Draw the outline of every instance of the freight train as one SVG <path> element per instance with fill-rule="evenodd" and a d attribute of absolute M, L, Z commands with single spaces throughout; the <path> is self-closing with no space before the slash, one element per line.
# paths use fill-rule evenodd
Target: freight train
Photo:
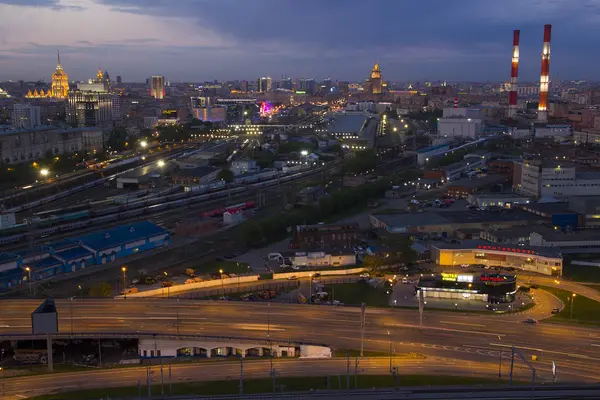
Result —
<path fill-rule="evenodd" d="M 87 215 L 87 219 L 60 224 L 63 220 L 55 220 L 42 222 L 49 225 L 37 225 L 23 224 L 0 231 L 8 235 L 0 238 L 0 245 L 15 243 L 28 238 L 44 237 L 53 234 L 72 231 L 93 226 L 97 226 L 130 218 L 143 216 L 171 209 L 179 209 L 194 203 L 210 200 L 243 193 L 258 188 L 264 188 L 304 177 L 322 171 L 318 168 L 312 170 L 300 172 L 275 179 L 226 190 L 222 190 L 212 193 L 200 194 L 193 192 L 186 192 L 159 198 L 155 198 L 136 201 L 130 203 L 99 210 L 80 211 L 82 217 Z"/>
<path fill-rule="evenodd" d="M 209 218 L 217 216 L 222 216 L 226 212 L 232 213 L 237 213 L 237 212 L 255 207 L 255 201 L 248 201 L 242 203 L 226 207 L 222 207 L 202 213 L 202 218 Z"/>

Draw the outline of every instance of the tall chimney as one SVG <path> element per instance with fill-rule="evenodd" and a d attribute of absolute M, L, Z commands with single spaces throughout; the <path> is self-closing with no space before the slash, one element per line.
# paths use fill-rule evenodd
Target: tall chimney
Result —
<path fill-rule="evenodd" d="M 513 51 L 512 58 L 511 75 L 510 84 L 509 103 L 508 118 L 511 119 L 516 116 L 517 112 L 517 87 L 518 75 L 519 53 L 519 48 L 520 30 L 513 30 Z"/>
<path fill-rule="evenodd" d="M 456 97 L 454 98 L 454 102 L 453 104 L 454 108 L 458 108 L 458 105 L 459 101 L 458 97 Z"/>
<path fill-rule="evenodd" d="M 547 122 L 547 104 L 549 85 L 550 54 L 551 29 L 553 25 L 547 24 L 544 27 L 544 39 L 542 55 L 541 73 L 540 82 L 539 94 L 538 117 L 538 122 Z"/>

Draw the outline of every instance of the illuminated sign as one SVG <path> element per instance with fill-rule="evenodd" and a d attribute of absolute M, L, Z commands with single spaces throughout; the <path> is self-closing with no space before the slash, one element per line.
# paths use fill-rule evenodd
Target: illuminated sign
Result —
<path fill-rule="evenodd" d="M 519 248 L 513 248 L 497 246 L 482 245 L 478 245 L 477 247 L 478 249 L 482 249 L 496 251 L 501 251 L 515 253 L 528 254 L 532 254 L 532 255 L 536 254 L 535 251 L 527 249 Z"/>
<path fill-rule="evenodd" d="M 481 281 L 486 282 L 504 282 L 506 279 L 506 277 L 495 277 L 485 276 L 481 276 L 480 279 Z"/>
<path fill-rule="evenodd" d="M 473 282 L 473 276 L 471 275 L 458 275 L 457 280 L 459 282 Z"/>
<path fill-rule="evenodd" d="M 442 280 L 447 281 L 457 281 L 458 277 L 458 275 L 457 274 L 449 273 L 442 273 Z"/>
<path fill-rule="evenodd" d="M 297 91 L 294 93 L 299 94 L 306 94 L 306 91 Z"/>

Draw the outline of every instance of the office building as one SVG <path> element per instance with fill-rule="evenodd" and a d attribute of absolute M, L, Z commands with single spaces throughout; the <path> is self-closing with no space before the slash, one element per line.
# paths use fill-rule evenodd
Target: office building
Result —
<path fill-rule="evenodd" d="M 117 84 L 122 84 L 122 78 L 121 76 L 117 76 L 116 79 Z"/>
<path fill-rule="evenodd" d="M 102 151 L 103 147 L 103 133 L 101 129 L 95 128 L 77 128 L 61 129 L 56 127 L 46 126 L 40 126 L 30 129 L 13 129 L 4 131 L 0 130 L 0 156 L 3 163 L 11 164 L 15 164 L 32 161 L 40 158 L 49 153 L 56 155 L 67 153 L 74 153 L 79 151 L 86 152 L 92 152 Z"/>
<path fill-rule="evenodd" d="M 12 115 L 12 127 L 17 128 L 30 129 L 41 125 L 40 110 L 40 106 L 33 106 L 30 104 L 22 104 L 18 103 L 14 105 Z"/>
<path fill-rule="evenodd" d="M 105 92 L 83 91 L 73 91 L 68 94 L 67 115 L 67 120 L 71 125 L 80 127 L 105 126 L 112 124 L 113 99 L 113 95 Z"/>
<path fill-rule="evenodd" d="M 150 83 L 150 95 L 156 99 L 164 99 L 166 91 L 165 90 L 165 80 L 164 76 L 152 76 Z"/>
<path fill-rule="evenodd" d="M 204 121 L 217 122 L 221 122 L 225 121 L 227 116 L 226 107 L 200 107 L 192 109 L 193 117 L 199 120 Z"/>
<path fill-rule="evenodd" d="M 360 231 L 358 223 L 341 224 L 299 225 L 294 228 L 293 235 L 290 245 L 291 248 L 300 249 L 329 248 L 334 247 L 351 248 L 359 243 L 360 237 Z"/>
<path fill-rule="evenodd" d="M 596 196 L 600 195 L 600 172 L 594 171 L 578 171 L 577 166 L 568 163 L 548 162 L 544 162 L 536 160 L 526 161 L 515 162 L 515 167 L 513 175 L 513 188 L 515 192 L 525 196 L 529 196 L 537 198 L 569 197 L 576 196 Z"/>
<path fill-rule="evenodd" d="M 303 92 L 310 95 L 316 94 L 315 93 L 317 89 L 317 85 L 315 80 L 311 78 L 304 78 L 300 80 L 300 85 L 299 90 L 296 91 L 299 92 Z"/>
<path fill-rule="evenodd" d="M 209 107 L 211 105 L 211 101 L 210 97 L 202 96 L 198 97 L 192 97 L 190 98 L 191 106 L 192 109 L 197 108 L 205 107 Z"/>
<path fill-rule="evenodd" d="M 257 91 L 260 92 L 271 92 L 272 90 L 272 81 L 271 77 L 267 76 L 267 77 L 258 78 L 257 81 Z"/>

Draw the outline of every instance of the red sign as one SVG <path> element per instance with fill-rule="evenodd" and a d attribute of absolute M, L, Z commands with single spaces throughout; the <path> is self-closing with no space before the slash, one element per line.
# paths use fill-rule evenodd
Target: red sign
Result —
<path fill-rule="evenodd" d="M 535 254 L 535 251 L 527 249 L 519 248 L 510 248 L 493 246 L 483 245 L 478 245 L 477 248 L 479 249 L 483 249 L 495 251 L 501 251 L 517 253 L 528 254 Z"/>
<path fill-rule="evenodd" d="M 487 282 L 504 282 L 505 280 L 505 278 L 501 277 L 494 277 L 484 276 L 480 276 L 480 281 Z"/>

